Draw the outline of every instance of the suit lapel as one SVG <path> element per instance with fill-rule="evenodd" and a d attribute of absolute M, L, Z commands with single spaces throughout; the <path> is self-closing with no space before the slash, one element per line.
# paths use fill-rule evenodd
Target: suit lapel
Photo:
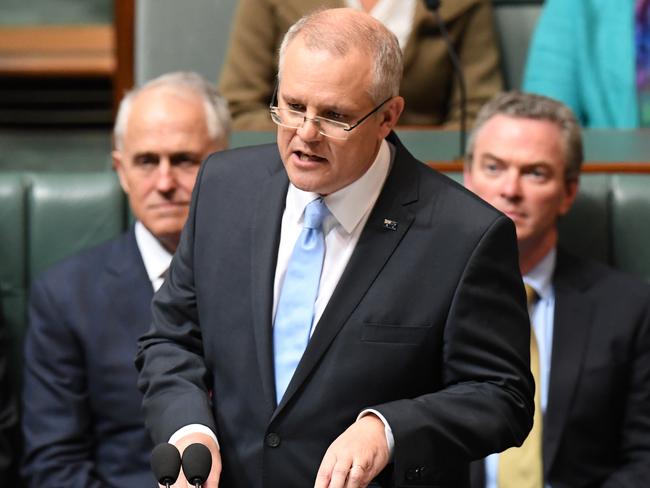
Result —
<path fill-rule="evenodd" d="M 153 290 L 137 246 L 134 229 L 131 227 L 130 231 L 116 240 L 107 259 L 104 276 L 98 279 L 98 283 L 105 287 L 104 292 L 110 297 L 114 304 L 113 309 L 118 319 L 114 322 L 128 329 L 127 333 L 135 340 L 149 328 L 151 320 L 150 303 L 153 296 Z"/>
<path fill-rule="evenodd" d="M 551 467 L 558 449 L 584 360 L 588 339 L 593 321 L 592 317 L 595 305 L 586 293 L 591 278 L 583 272 L 577 259 L 558 250 L 558 256 L 554 280 L 556 298 L 554 320 L 550 378 L 547 408 L 544 421 L 543 448 L 544 469 L 547 475 Z"/>
<path fill-rule="evenodd" d="M 252 284 L 251 288 L 253 308 L 254 333 L 259 367 L 265 396 L 271 405 L 275 406 L 275 390 L 272 327 L 273 294 L 275 270 L 280 239 L 281 222 L 285 204 L 288 185 L 288 179 L 284 171 L 277 171 L 261 189 L 256 205 L 256 212 L 254 217 L 252 251 Z"/>
<path fill-rule="evenodd" d="M 396 138 L 390 139 L 397 147 L 397 151 L 391 172 L 362 232 L 356 247 L 315 329 L 314 333 L 278 407 L 278 412 L 288 402 L 307 378 L 358 304 L 395 249 L 408 231 L 415 217 L 406 205 L 417 200 L 418 177 L 413 165 L 418 164 Z M 384 226 L 384 218 L 397 222 L 397 227 L 393 230 Z"/>

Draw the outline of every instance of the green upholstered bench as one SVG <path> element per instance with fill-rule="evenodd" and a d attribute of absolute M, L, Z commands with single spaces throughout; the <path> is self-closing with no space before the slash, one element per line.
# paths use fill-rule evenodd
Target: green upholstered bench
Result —
<path fill-rule="evenodd" d="M 19 389 L 22 366 L 22 342 L 27 321 L 26 312 L 30 284 L 37 275 L 59 260 L 117 235 L 128 227 L 130 220 L 127 203 L 114 172 L 42 173 L 17 173 L 0 171 L 0 293 L 8 329 L 13 386 Z M 615 174 L 602 173 L 583 175 L 578 199 L 573 209 L 560 223 L 560 241 L 574 252 L 600 260 L 650 280 L 650 174 Z M 452 173 L 451 177 L 460 182 L 461 173 Z"/>
<path fill-rule="evenodd" d="M 128 205 L 114 173 L 113 172 L 39 173 L 0 172 L 0 291 L 5 315 L 15 344 L 20 344 L 26 321 L 26 307 L 30 284 L 34 277 L 53 264 L 70 255 L 115 236 L 127 228 L 129 224 Z M 584 256 L 589 256 L 650 280 L 650 174 L 590 174 L 582 175 L 579 197 L 574 207 L 560 224 L 560 241 L 572 251 Z M 459 182 L 460 173 L 449 175 Z"/>

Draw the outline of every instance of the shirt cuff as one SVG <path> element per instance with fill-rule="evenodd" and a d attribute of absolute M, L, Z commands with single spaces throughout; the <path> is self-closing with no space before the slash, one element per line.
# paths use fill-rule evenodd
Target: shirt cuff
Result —
<path fill-rule="evenodd" d="M 390 426 L 385 418 L 381 413 L 374 409 L 365 409 L 358 415 L 357 420 L 370 414 L 374 414 L 376 416 L 381 420 L 384 425 L 384 431 L 389 452 L 389 460 L 392 461 L 393 459 L 394 445 L 394 437 Z"/>
<path fill-rule="evenodd" d="M 210 437 L 214 440 L 216 444 L 218 449 L 220 449 L 220 446 L 216 436 L 210 428 L 201 424 L 190 424 L 181 428 L 174 433 L 170 438 L 168 442 L 171 444 L 175 444 L 178 440 L 185 436 L 190 434 L 199 433 L 204 434 Z"/>

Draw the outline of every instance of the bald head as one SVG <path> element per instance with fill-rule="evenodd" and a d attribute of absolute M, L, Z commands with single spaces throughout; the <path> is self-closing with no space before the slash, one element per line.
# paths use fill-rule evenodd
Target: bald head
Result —
<path fill-rule="evenodd" d="M 368 14 L 349 8 L 339 8 L 337 9 L 319 10 L 300 19 L 287 31 L 280 48 L 279 59 L 278 78 L 281 79 L 285 56 L 288 47 L 296 38 L 300 38 L 305 47 L 310 50 L 324 50 L 336 57 L 345 57 L 353 50 L 358 50 L 372 60 L 372 82 L 368 93 L 376 104 L 390 97 L 398 95 L 402 73 L 402 54 L 396 37 L 381 23 Z"/>

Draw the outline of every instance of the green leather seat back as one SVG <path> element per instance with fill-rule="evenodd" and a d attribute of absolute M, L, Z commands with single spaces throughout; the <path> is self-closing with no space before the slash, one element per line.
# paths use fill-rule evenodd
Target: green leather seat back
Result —
<path fill-rule="evenodd" d="M 578 197 L 569 212 L 559 221 L 559 241 L 561 245 L 575 254 L 611 264 L 611 256 L 612 236 L 610 230 L 611 211 L 609 193 L 609 188 L 611 176 L 606 174 L 585 174 L 581 176 Z"/>
<path fill-rule="evenodd" d="M 616 267 L 638 275 L 650 282 L 650 174 L 618 174 L 612 175 L 611 188 L 612 207 L 611 224 L 611 230 L 613 237 L 612 264 Z"/>
<path fill-rule="evenodd" d="M 29 271 L 29 278 L 32 279 L 52 265 L 71 255 L 116 236 L 127 227 L 127 205 L 116 175 L 111 172 L 92 173 L 46 174 L 42 173 L 30 175 L 31 187 L 27 198 L 29 210 L 28 229 L 30 240 L 28 253 Z"/>
<path fill-rule="evenodd" d="M 25 321 L 26 289 L 27 284 L 25 271 L 26 265 L 26 241 L 27 235 L 26 226 L 27 218 L 26 203 L 24 197 L 25 180 L 21 174 L 15 173 L 4 173 L 0 179 L 0 297 L 6 325 L 7 346 L 9 350 L 10 368 L 15 389 L 19 386 L 20 370 L 13 365 L 21 364 L 22 351 L 21 347 Z"/>

